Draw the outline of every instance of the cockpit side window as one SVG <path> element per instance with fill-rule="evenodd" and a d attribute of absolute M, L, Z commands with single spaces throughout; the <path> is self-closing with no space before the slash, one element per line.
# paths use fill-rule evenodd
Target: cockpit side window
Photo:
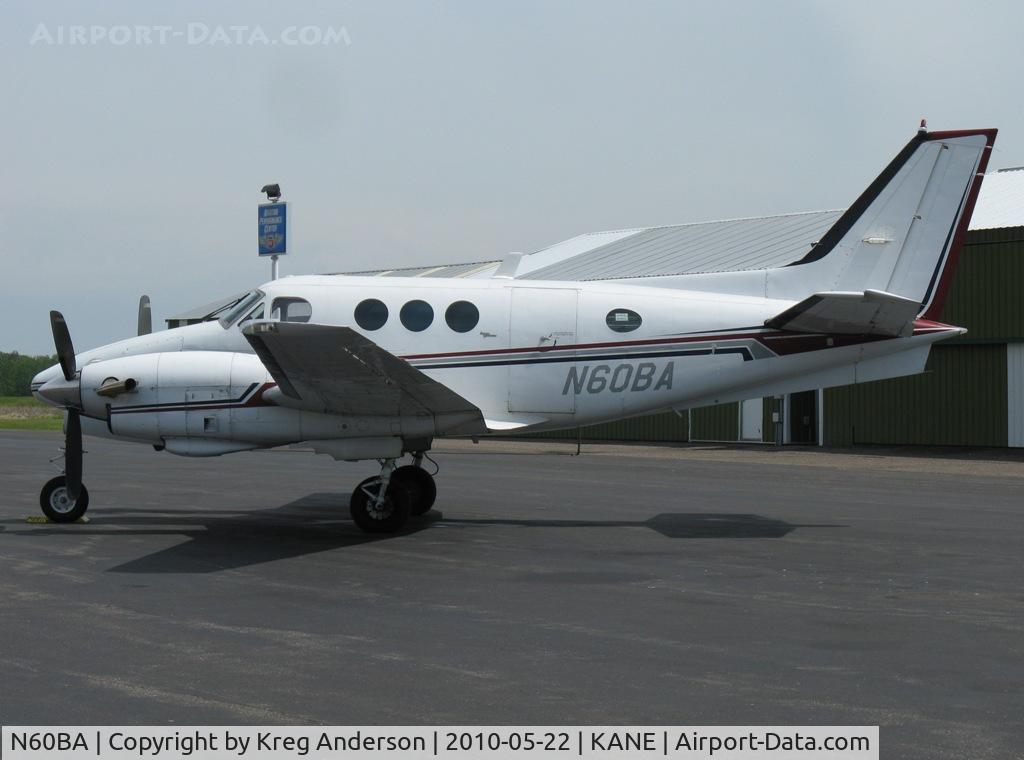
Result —
<path fill-rule="evenodd" d="M 264 318 L 264 304 L 260 303 L 258 307 L 249 312 L 243 319 L 239 321 L 239 327 L 251 320 L 260 320 Z"/>
<path fill-rule="evenodd" d="M 264 293 L 258 289 L 252 291 L 240 300 L 220 317 L 219 321 L 223 328 L 227 328 L 236 322 L 240 317 L 248 312 L 264 297 Z"/>
<path fill-rule="evenodd" d="M 271 311 L 271 319 L 288 322 L 310 322 L 312 311 L 310 303 L 305 299 L 294 297 L 280 297 L 274 299 Z"/>

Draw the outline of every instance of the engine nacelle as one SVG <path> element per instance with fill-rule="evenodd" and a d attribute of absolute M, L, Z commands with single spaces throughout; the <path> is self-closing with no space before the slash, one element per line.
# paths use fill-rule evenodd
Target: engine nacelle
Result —
<path fill-rule="evenodd" d="M 134 355 L 90 363 L 81 369 L 81 387 L 83 410 L 88 416 L 107 420 L 110 431 L 115 435 L 156 444 L 168 439 L 228 440 L 232 437 L 232 411 L 254 405 L 271 377 L 256 355 L 230 352 L 189 351 Z M 207 451 L 217 446 L 179 446 L 180 453 Z M 118 390 L 116 394 L 110 395 L 111 388 Z"/>
<path fill-rule="evenodd" d="M 274 388 L 272 378 L 256 354 L 209 351 L 185 351 L 135 355 L 91 362 L 82 368 L 80 389 L 84 413 L 92 419 L 84 429 L 105 423 L 110 434 L 120 438 L 157 445 L 176 455 L 202 457 L 298 442 L 326 440 L 332 455 L 348 458 L 384 457 L 378 444 L 381 439 L 388 439 L 386 450 L 400 453 L 405 439 L 428 440 L 436 434 L 435 417 L 422 415 L 399 418 L 388 416 L 349 416 L 305 410 L 280 394 L 266 393 Z M 331 447 L 342 438 L 346 442 L 337 450 Z"/>

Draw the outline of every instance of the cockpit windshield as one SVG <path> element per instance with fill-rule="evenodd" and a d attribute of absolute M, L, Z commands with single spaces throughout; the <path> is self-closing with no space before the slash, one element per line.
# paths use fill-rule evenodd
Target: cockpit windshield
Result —
<path fill-rule="evenodd" d="M 228 328 L 233 324 L 244 314 L 245 314 L 261 300 L 265 294 L 260 290 L 257 289 L 252 291 L 240 300 L 220 317 L 219 321 L 223 328 Z"/>

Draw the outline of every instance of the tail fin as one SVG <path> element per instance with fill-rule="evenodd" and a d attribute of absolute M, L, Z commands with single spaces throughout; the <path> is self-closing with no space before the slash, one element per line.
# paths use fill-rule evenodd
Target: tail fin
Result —
<path fill-rule="evenodd" d="M 997 132 L 993 129 L 938 132 L 919 132 L 821 239 L 805 257 L 780 271 L 783 289 L 791 291 L 798 281 L 805 286 L 804 292 L 879 290 L 921 303 L 921 318 L 939 319 Z"/>

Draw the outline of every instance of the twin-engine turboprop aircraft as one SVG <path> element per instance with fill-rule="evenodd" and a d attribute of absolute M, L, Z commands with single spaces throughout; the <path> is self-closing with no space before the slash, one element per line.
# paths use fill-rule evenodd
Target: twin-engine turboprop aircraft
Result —
<path fill-rule="evenodd" d="M 81 518 L 89 505 L 82 479 L 82 433 L 115 437 L 185 456 L 209 456 L 302 442 L 343 460 L 381 460 L 380 472 L 357 485 L 349 502 L 352 518 L 365 531 L 390 532 L 430 509 L 436 497 L 434 478 L 420 465 L 434 438 L 567 428 L 654 412 L 894 377 L 922 371 L 932 343 L 965 331 L 938 321 L 996 134 L 994 129 L 936 132 L 921 130 L 803 258 L 778 268 L 680 276 L 668 287 L 639 280 L 570 282 L 518 280 L 513 276 L 461 280 L 328 276 L 289 277 L 267 283 L 240 299 L 217 320 L 133 338 L 76 355 L 62 314 L 50 312 L 59 364 L 33 378 L 35 395 L 67 410 L 65 473 L 43 486 L 40 507 L 51 520 L 65 522 Z"/>

